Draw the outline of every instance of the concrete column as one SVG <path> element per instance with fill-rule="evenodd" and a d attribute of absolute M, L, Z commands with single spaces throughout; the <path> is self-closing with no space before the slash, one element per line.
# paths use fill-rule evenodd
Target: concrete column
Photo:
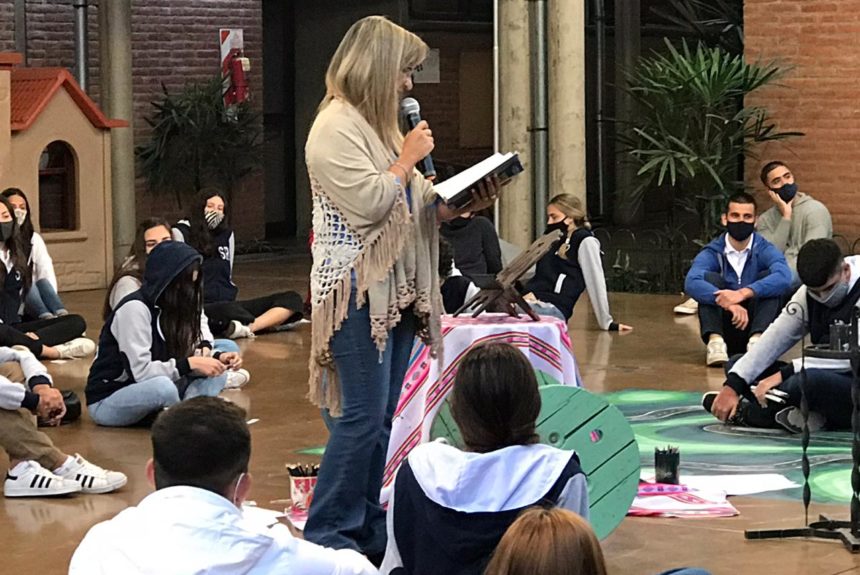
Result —
<path fill-rule="evenodd" d="M 111 148 L 113 215 L 113 246 L 114 262 L 119 264 L 126 255 L 134 240 L 136 222 L 134 145 L 133 136 L 132 61 L 131 32 L 131 0 L 113 0 L 99 3 L 100 58 L 102 106 L 109 117 L 128 121 L 129 127 L 112 129 Z"/>
<path fill-rule="evenodd" d="M 531 108 L 529 35 L 527 2 L 523 0 L 499 0 L 499 73 L 500 77 L 499 110 L 500 152 L 518 151 L 525 171 L 504 188 L 500 196 L 499 221 L 500 237 L 525 249 L 533 240 L 533 196 L 531 172 L 531 142 L 529 126 Z"/>
<path fill-rule="evenodd" d="M 553 0 L 549 2 L 548 21 L 549 103 L 549 169 L 550 194 L 571 193 L 586 201 L 585 96 L 585 14 L 583 1 Z"/>
<path fill-rule="evenodd" d="M 11 139 L 11 69 L 21 63 L 22 59 L 21 55 L 17 53 L 0 53 L 0 183 L 2 183 L 10 159 Z M 0 189 L 6 186 L 0 185 Z"/>

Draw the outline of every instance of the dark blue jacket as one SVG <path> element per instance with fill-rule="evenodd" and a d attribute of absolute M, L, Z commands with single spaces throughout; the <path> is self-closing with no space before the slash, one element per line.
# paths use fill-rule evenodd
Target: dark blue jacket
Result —
<path fill-rule="evenodd" d="M 98 402 L 126 386 L 158 376 L 165 376 L 176 382 L 191 371 L 187 357 L 175 358 L 170 357 L 159 323 L 160 309 L 157 304 L 159 297 L 172 281 L 192 263 L 201 261 L 201 257 L 195 249 L 183 242 L 163 242 L 154 248 L 147 258 L 147 264 L 141 288 L 125 297 L 114 309 L 106 320 L 100 335 L 97 355 L 91 367 L 85 390 L 88 405 Z"/>
<path fill-rule="evenodd" d="M 781 252 L 758 233 L 754 233 L 751 253 L 749 254 L 740 278 L 739 278 L 725 255 L 726 237 L 725 232 L 702 249 L 693 261 L 692 266 L 686 277 L 685 288 L 686 294 L 702 304 L 715 305 L 714 292 L 718 289 L 704 278 L 708 272 L 718 273 L 725 281 L 727 289 L 738 290 L 742 288 L 748 288 L 755 292 L 755 298 L 769 298 L 783 296 L 790 288 L 792 275 L 784 256 Z M 762 278 L 763 272 L 770 272 Z"/>

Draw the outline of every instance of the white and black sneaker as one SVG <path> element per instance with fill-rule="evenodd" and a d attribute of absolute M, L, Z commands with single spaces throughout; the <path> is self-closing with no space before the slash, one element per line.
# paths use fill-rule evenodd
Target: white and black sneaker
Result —
<path fill-rule="evenodd" d="M 74 480 L 59 476 L 46 469 L 35 461 L 30 460 L 20 462 L 12 468 L 8 470 L 4 484 L 4 496 L 9 497 L 41 497 L 66 495 L 83 491 L 81 484 Z"/>
<path fill-rule="evenodd" d="M 99 494 L 111 492 L 127 484 L 127 476 L 120 472 L 106 470 L 90 463 L 77 453 L 71 457 L 59 468 L 54 472 L 59 476 L 80 483 L 82 493 Z"/>
<path fill-rule="evenodd" d="M 230 339 L 255 338 L 255 334 L 251 331 L 250 326 L 245 325 L 236 320 L 232 320 L 226 329 L 225 336 Z"/>
<path fill-rule="evenodd" d="M 236 370 L 230 370 L 226 371 L 227 378 L 224 389 L 239 389 L 245 386 L 251 379 L 250 373 L 245 369 L 241 368 Z"/>

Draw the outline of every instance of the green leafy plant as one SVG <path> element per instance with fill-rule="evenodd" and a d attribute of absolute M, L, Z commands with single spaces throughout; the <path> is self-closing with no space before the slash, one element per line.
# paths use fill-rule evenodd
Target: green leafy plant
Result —
<path fill-rule="evenodd" d="M 154 113 L 145 120 L 153 128 L 149 140 L 136 148 L 140 174 L 145 177 L 151 191 L 172 193 L 181 208 L 183 198 L 192 196 L 205 187 L 214 186 L 221 190 L 231 199 L 236 184 L 260 166 L 262 161 L 262 129 L 259 115 L 245 102 L 227 112 L 221 94 L 221 78 L 213 78 L 210 82 L 189 84 L 179 94 L 173 95 L 162 85 L 163 95 L 160 100 L 152 102 Z"/>
<path fill-rule="evenodd" d="M 642 59 L 636 69 L 628 74 L 628 85 L 624 88 L 634 101 L 638 112 L 635 121 L 626 126 L 619 140 L 623 151 L 638 168 L 636 184 L 631 190 L 619 190 L 620 201 L 637 207 L 649 193 L 668 194 L 671 200 L 670 225 L 673 220 L 675 207 L 685 210 L 699 217 L 701 240 L 707 240 L 714 236 L 719 226 L 719 217 L 727 196 L 744 185 L 737 177 L 744 158 L 755 157 L 755 149 L 761 143 L 803 135 L 799 132 L 780 132 L 764 107 L 743 105 L 745 96 L 777 80 L 786 71 L 775 63 L 747 63 L 741 55 L 733 55 L 719 47 L 709 47 L 700 42 L 694 49 L 684 40 L 678 48 L 666 38 L 666 51 Z"/>
<path fill-rule="evenodd" d="M 668 5 L 651 7 L 651 11 L 662 18 L 671 28 L 684 37 L 701 41 L 710 46 L 718 46 L 732 54 L 742 54 L 744 46 L 743 17 L 743 0 L 669 0 Z"/>

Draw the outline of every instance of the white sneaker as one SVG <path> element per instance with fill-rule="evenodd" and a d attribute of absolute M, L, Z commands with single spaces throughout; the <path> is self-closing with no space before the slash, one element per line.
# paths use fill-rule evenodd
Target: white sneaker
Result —
<path fill-rule="evenodd" d="M 88 357 L 95 352 L 96 346 L 94 342 L 87 338 L 80 337 L 54 347 L 59 353 L 61 359 L 71 359 Z"/>
<path fill-rule="evenodd" d="M 61 477 L 78 482 L 81 486 L 81 491 L 85 493 L 98 494 L 111 492 L 127 484 L 127 476 L 120 472 L 105 470 L 87 461 L 80 454 L 76 454 L 54 472 Z"/>
<path fill-rule="evenodd" d="M 243 324 L 236 320 L 232 320 L 226 332 L 225 336 L 231 339 L 250 338 L 254 338 L 255 334 L 251 331 L 250 327 Z"/>
<path fill-rule="evenodd" d="M 46 469 L 34 460 L 20 462 L 13 468 L 8 470 L 4 485 L 4 496 L 9 497 L 37 497 L 65 495 L 82 491 L 82 485 L 76 481 L 59 476 Z"/>
<path fill-rule="evenodd" d="M 706 364 L 710 367 L 718 367 L 724 365 L 728 360 L 727 347 L 725 341 L 722 339 L 714 339 L 709 342 L 707 346 L 707 351 Z"/>
<path fill-rule="evenodd" d="M 241 388 L 249 382 L 251 377 L 249 372 L 245 369 L 241 368 L 236 370 L 230 370 L 226 371 L 227 377 L 226 383 L 224 389 L 237 389 Z"/>
<path fill-rule="evenodd" d="M 673 308 L 674 313 L 678 314 L 691 315 L 696 314 L 698 310 L 698 302 L 692 298 L 690 298 L 678 305 Z"/>

